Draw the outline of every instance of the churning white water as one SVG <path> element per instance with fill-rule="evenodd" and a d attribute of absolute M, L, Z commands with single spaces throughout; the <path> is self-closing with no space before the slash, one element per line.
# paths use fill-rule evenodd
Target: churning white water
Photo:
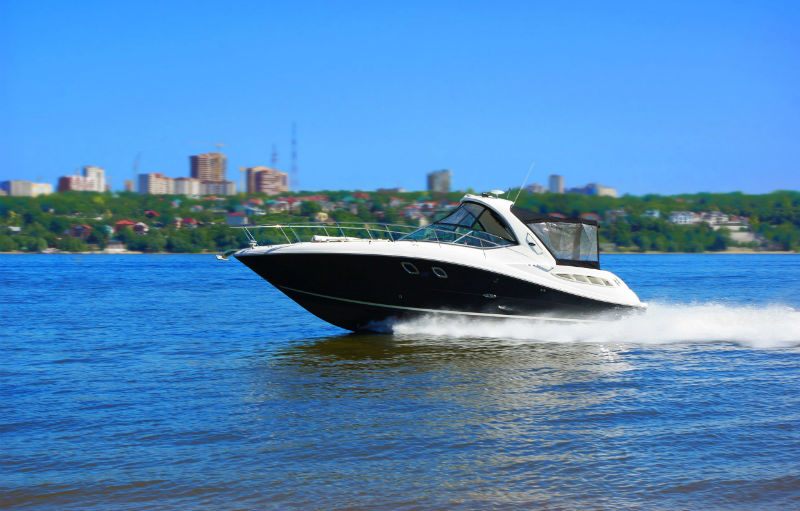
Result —
<path fill-rule="evenodd" d="M 619 319 L 582 323 L 559 323 L 509 319 L 503 320 L 466 319 L 435 315 L 396 323 L 393 327 L 393 334 L 406 335 L 416 334 L 462 338 L 491 338 L 548 342 L 601 342 L 648 344 L 730 342 L 762 348 L 800 346 L 800 310 L 780 305 L 756 306 L 725 305 L 712 303 L 679 305 L 659 303 L 651 304 L 646 313 L 636 314 Z"/>

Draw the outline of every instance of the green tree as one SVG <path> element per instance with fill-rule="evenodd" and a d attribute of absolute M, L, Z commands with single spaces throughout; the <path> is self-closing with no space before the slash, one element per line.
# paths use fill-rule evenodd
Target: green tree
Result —
<path fill-rule="evenodd" d="M 17 245 L 12 238 L 4 234 L 0 234 L 0 252 L 9 252 L 17 250 Z"/>
<path fill-rule="evenodd" d="M 59 242 L 57 246 L 59 250 L 71 252 L 80 252 L 87 251 L 88 249 L 85 243 L 81 240 L 73 238 L 68 236 L 64 236 Z"/>
<path fill-rule="evenodd" d="M 302 201 L 300 208 L 300 215 L 311 218 L 317 213 L 323 210 L 317 202 L 311 201 Z"/>

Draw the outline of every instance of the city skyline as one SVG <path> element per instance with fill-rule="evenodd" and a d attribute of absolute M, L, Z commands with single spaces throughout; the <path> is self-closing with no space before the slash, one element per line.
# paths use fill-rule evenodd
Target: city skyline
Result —
<path fill-rule="evenodd" d="M 600 181 L 616 187 L 620 194 L 723 192 L 764 193 L 779 189 L 800 189 L 800 98 L 797 92 L 800 6 L 787 2 L 732 5 L 722 2 L 659 5 L 575 3 L 568 7 L 509 2 L 500 4 L 412 3 L 400 7 L 353 3 L 335 5 L 243 2 L 219 10 L 210 3 L 177 4 L 92 2 L 27 4 L 6 2 L 0 8 L 0 59 L 6 72 L 0 83 L 0 112 L 5 130 L 0 146 L 7 156 L 0 170 L 0 180 L 55 181 L 78 166 L 93 165 L 105 168 L 116 190 L 131 178 L 139 154 L 138 173 L 184 174 L 186 155 L 212 152 L 216 143 L 224 143 L 230 169 L 271 165 L 274 144 L 279 152 L 280 170 L 290 172 L 292 123 L 296 122 L 300 190 L 424 188 L 426 174 L 435 169 L 453 169 L 453 189 L 488 189 L 518 187 L 532 161 L 537 161 L 528 183 L 545 183 L 550 173 L 568 176 L 568 186 Z M 270 38 L 255 36 L 268 21 Z M 218 72 L 196 72 L 211 65 Z"/>

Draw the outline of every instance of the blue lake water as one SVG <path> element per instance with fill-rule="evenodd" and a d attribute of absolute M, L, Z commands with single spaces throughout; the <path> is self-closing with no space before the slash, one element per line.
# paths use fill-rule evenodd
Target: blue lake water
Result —
<path fill-rule="evenodd" d="M 601 257 L 603 267 L 619 274 L 651 307 L 645 315 L 597 326 L 443 321 L 432 317 L 396 325 L 394 335 L 353 335 L 315 319 L 237 261 L 219 262 L 211 256 L 0 255 L 0 509 L 210 509 L 421 509 L 716 509 L 769 510 L 800 509 L 800 255 L 613 255 Z"/>

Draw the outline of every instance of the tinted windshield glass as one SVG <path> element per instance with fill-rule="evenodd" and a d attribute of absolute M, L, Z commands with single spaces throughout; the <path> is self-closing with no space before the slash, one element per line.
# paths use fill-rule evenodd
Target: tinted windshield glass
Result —
<path fill-rule="evenodd" d="M 515 243 L 515 238 L 506 224 L 496 213 L 478 204 L 467 202 L 442 219 L 405 237 L 405 239 L 413 239 L 423 241 L 432 241 L 462 244 L 484 248 Z"/>
<path fill-rule="evenodd" d="M 444 218 L 436 222 L 435 225 L 448 226 L 457 226 L 466 228 L 475 231 L 483 231 L 513 243 L 515 239 L 510 230 L 505 223 L 495 212 L 475 203 L 464 203 L 452 213 Z"/>
<path fill-rule="evenodd" d="M 569 261 L 598 262 L 597 226 L 579 223 L 567 223 L 546 221 L 544 222 L 532 222 L 527 224 L 558 260 Z"/>

